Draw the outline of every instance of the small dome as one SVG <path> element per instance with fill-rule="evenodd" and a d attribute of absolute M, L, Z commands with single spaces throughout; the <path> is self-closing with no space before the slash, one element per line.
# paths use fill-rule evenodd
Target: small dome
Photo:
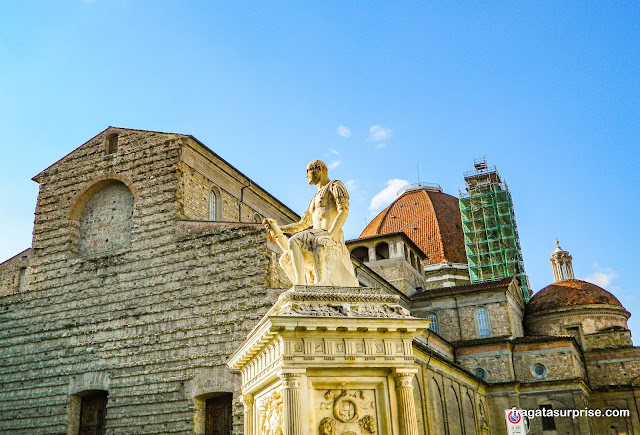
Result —
<path fill-rule="evenodd" d="M 531 314 L 571 307 L 575 306 L 592 305 L 608 305 L 625 309 L 614 295 L 600 287 L 594 284 L 579 280 L 572 279 L 558 282 L 549 285 L 538 292 L 533 296 L 527 305 L 526 310 L 526 314 Z"/>
<path fill-rule="evenodd" d="M 398 232 L 403 232 L 428 256 L 424 264 L 436 264 L 446 261 L 456 263 L 466 263 L 467 259 L 464 244 L 464 236 L 461 224 L 461 219 L 458 198 L 444 193 L 438 189 L 426 188 L 413 188 L 404 191 L 393 203 L 380 213 L 369 223 L 360 236 L 362 238 Z"/>

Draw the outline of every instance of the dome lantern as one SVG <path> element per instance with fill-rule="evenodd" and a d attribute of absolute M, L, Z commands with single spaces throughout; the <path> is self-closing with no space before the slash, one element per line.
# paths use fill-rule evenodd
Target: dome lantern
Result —
<path fill-rule="evenodd" d="M 556 240 L 556 248 L 551 255 L 550 262 L 551 262 L 554 275 L 554 282 L 560 282 L 575 279 L 572 264 L 572 258 L 568 251 L 563 250 L 560 246 L 558 240 Z"/>

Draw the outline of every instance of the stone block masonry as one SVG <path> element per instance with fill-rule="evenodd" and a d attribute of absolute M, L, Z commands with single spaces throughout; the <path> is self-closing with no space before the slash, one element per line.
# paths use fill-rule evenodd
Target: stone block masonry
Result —
<path fill-rule="evenodd" d="M 106 429 L 108 433 L 129 434 L 193 433 L 195 393 L 189 385 L 206 373 L 223 368 L 230 381 L 223 390 L 234 393 L 234 432 L 241 433 L 241 411 L 236 380 L 224 363 L 274 301 L 274 291 L 268 288 L 289 286 L 274 271 L 274 254 L 264 229 L 258 223 L 185 221 L 180 167 L 185 148 L 192 148 L 194 140 L 188 136 L 109 128 L 34 178 L 40 184 L 33 238 L 23 292 L 15 277 L 25 260 L 18 257 L 0 266 L 0 355 L 0 433 L 25 434 L 65 434 L 77 408 L 73 396 L 93 389 L 108 391 Z M 277 210 L 279 220 L 293 220 L 295 215 L 263 191 L 253 187 L 251 213 L 272 214 Z M 106 153 L 105 136 L 117 134 L 117 152 Z M 196 394 L 216 393 L 215 387 L 200 388 Z M 224 187 L 227 180 L 208 180 Z M 209 165 L 214 166 L 216 157 L 211 153 Z M 237 217 L 238 200 L 233 205 Z"/>

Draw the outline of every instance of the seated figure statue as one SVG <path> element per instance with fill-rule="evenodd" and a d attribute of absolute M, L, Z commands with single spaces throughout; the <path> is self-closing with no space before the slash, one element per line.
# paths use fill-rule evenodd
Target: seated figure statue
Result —
<path fill-rule="evenodd" d="M 346 188 L 341 181 L 329 179 L 326 164 L 318 159 L 308 164 L 306 174 L 308 182 L 316 186 L 318 190 L 299 222 L 280 227 L 274 219 L 264 219 L 263 224 L 283 251 L 279 262 L 290 280 L 296 285 L 309 285 L 358 287 L 359 283 L 355 275 L 349 252 L 344 243 L 344 237 L 342 229 L 348 215 L 349 197 Z M 294 234 L 288 238 L 283 233 Z"/>

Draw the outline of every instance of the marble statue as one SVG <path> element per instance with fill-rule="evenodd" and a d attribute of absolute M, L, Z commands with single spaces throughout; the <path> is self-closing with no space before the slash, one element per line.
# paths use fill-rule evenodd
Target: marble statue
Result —
<path fill-rule="evenodd" d="M 349 198 L 346 188 L 341 181 L 329 179 L 326 164 L 318 159 L 308 164 L 306 174 L 308 183 L 316 186 L 318 190 L 299 222 L 280 227 L 274 219 L 264 219 L 263 224 L 283 251 L 279 262 L 290 280 L 296 285 L 308 285 L 358 287 L 359 283 L 355 275 L 349 252 L 344 243 L 343 226 L 347 218 L 349 206 Z M 291 234 L 288 238 L 284 233 Z"/>

